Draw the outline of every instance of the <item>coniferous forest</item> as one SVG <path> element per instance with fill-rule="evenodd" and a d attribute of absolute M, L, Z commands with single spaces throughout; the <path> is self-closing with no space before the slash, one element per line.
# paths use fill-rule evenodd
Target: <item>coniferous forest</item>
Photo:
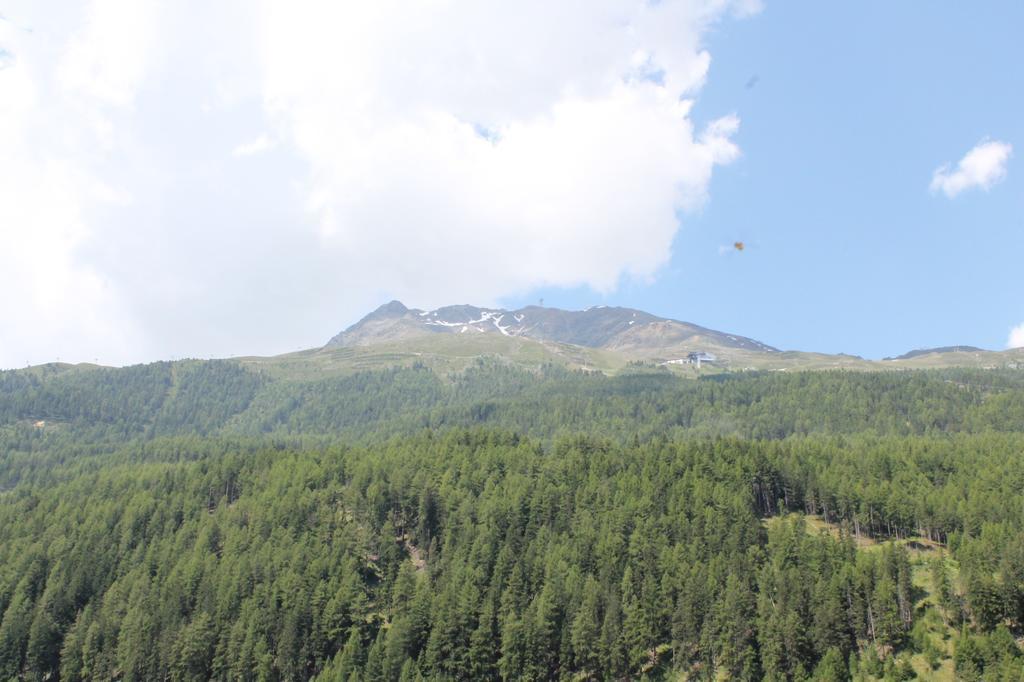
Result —
<path fill-rule="evenodd" d="M 46 367 L 0 373 L 0 679 L 23 680 L 640 680 L 1023 680 L 1024 655 L 1024 372 L 1009 370 L 751 373 L 687 379 L 641 365 L 613 377 L 549 367 L 531 371 L 488 360 L 449 376 L 420 365 L 322 378 L 275 377 L 231 361 L 183 361 L 117 369 Z"/>

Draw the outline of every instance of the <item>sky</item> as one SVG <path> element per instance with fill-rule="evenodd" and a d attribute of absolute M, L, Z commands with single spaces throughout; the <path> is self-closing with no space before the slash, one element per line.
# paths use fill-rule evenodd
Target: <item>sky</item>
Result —
<path fill-rule="evenodd" d="M 59 360 L 117 365 L 171 358 L 271 354 L 316 346 L 375 307 L 394 297 L 420 309 L 458 303 L 514 307 L 543 300 L 549 306 L 624 305 L 761 340 L 776 347 L 881 357 L 923 347 L 965 343 L 993 349 L 1024 345 L 1021 256 L 1024 252 L 1024 50 L 1016 29 L 1024 24 L 1022 3 L 826 3 L 768 0 L 640 0 L 349 2 L 277 0 L 167 3 L 147 0 L 0 0 L 0 368 Z"/>

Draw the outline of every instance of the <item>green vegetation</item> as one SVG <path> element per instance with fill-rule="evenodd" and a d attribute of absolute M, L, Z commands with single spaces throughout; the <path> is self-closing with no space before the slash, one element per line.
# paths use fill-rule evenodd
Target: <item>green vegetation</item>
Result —
<path fill-rule="evenodd" d="M 688 379 L 639 364 L 611 377 L 544 364 L 533 370 L 475 359 L 466 369 L 442 374 L 423 365 L 320 376 L 231 361 L 161 363 L 118 370 L 61 366 L 0 373 L 0 679 L 284 679 L 367 680 L 478 679 L 1021 680 L 1024 669 L 1024 373 L 967 369 L 884 373 L 749 373 Z"/>

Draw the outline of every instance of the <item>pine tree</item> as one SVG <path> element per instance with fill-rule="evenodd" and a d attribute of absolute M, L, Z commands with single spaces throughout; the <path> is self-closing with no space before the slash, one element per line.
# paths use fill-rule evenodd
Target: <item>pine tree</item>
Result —
<path fill-rule="evenodd" d="M 526 629 L 522 621 L 516 614 L 510 614 L 503 619 L 501 630 L 501 656 L 498 666 L 502 680 L 513 680 L 522 679 L 523 673 L 528 668 L 527 636 Z"/>
<path fill-rule="evenodd" d="M 850 678 L 849 670 L 846 659 L 841 651 L 838 647 L 831 647 L 826 652 L 814 670 L 813 679 L 817 682 L 847 682 Z"/>
<path fill-rule="evenodd" d="M 332 668 L 332 679 L 348 681 L 361 671 L 365 662 L 365 656 L 362 635 L 358 627 L 352 626 L 349 631 L 349 635 L 344 647 L 334 662 Z"/>
<path fill-rule="evenodd" d="M 984 667 L 984 658 L 977 644 L 965 627 L 956 641 L 954 656 L 954 665 L 958 680 L 969 682 L 981 679 L 981 673 Z"/>
<path fill-rule="evenodd" d="M 903 634 L 903 622 L 900 615 L 895 582 L 884 573 L 875 585 L 872 595 L 871 602 L 876 642 L 883 646 L 894 647 L 900 642 Z"/>
<path fill-rule="evenodd" d="M 478 620 L 478 626 L 470 636 L 468 659 L 470 676 L 481 679 L 493 679 L 496 674 L 498 660 L 500 656 L 498 617 L 493 596 L 489 595 L 485 598 Z"/>
<path fill-rule="evenodd" d="M 752 680 L 759 677 L 753 627 L 756 613 L 752 591 L 735 572 L 730 572 L 715 611 L 715 629 L 717 633 L 715 644 L 717 652 L 718 666 L 735 679 Z"/>
<path fill-rule="evenodd" d="M 600 602 L 600 585 L 592 576 L 588 576 L 584 586 L 581 601 L 573 620 L 571 628 L 571 641 L 577 668 L 595 674 L 600 668 L 600 645 L 601 625 Z"/>
<path fill-rule="evenodd" d="M 212 660 L 214 637 L 214 625 L 211 617 L 206 612 L 201 612 L 188 624 L 180 630 L 175 643 L 175 658 L 172 670 L 172 679 L 185 681 L 209 679 Z"/>
<path fill-rule="evenodd" d="M 606 606 L 601 631 L 602 668 L 607 676 L 617 678 L 625 672 L 627 659 L 625 649 L 621 638 L 622 626 L 622 619 L 619 599 L 617 590 L 613 590 L 606 598 L 605 602 Z"/>
<path fill-rule="evenodd" d="M 843 601 L 843 590 L 841 580 L 837 574 L 829 578 L 822 578 L 816 584 L 814 591 L 814 600 L 813 622 L 811 634 L 816 652 L 823 653 L 837 647 L 844 659 L 851 648 L 851 640 L 847 622 L 846 606 Z"/>
<path fill-rule="evenodd" d="M 367 680 L 380 681 L 392 679 L 386 675 L 385 667 L 386 659 L 386 631 L 381 627 L 377 632 L 376 636 L 368 651 L 365 665 L 363 671 L 363 678 Z"/>

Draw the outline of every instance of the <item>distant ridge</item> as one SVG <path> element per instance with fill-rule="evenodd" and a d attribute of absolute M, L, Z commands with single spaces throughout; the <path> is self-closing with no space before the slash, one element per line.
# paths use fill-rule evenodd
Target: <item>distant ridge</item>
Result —
<path fill-rule="evenodd" d="M 885 361 L 902 360 L 907 360 L 931 354 L 962 352 L 990 352 L 984 349 L 967 345 L 957 345 L 955 346 L 947 346 L 913 350 L 898 356 L 884 358 Z"/>

